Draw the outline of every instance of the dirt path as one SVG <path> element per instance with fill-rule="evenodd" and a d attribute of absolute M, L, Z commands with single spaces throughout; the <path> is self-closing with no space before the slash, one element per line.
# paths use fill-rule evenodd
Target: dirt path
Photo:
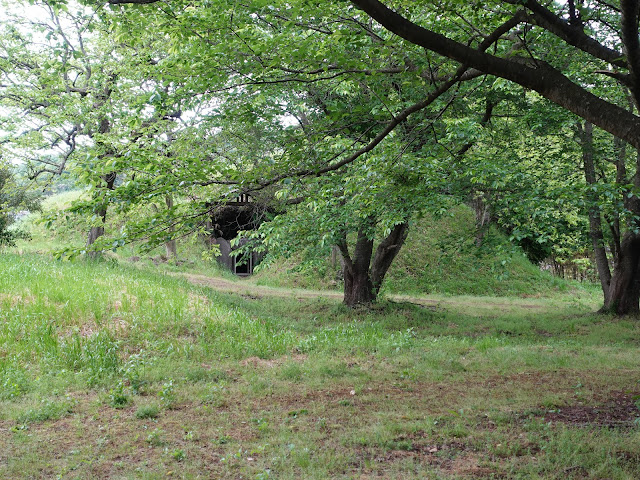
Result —
<path fill-rule="evenodd" d="M 342 292 L 269 287 L 256 285 L 248 280 L 241 279 L 234 281 L 219 277 L 211 277 L 206 275 L 182 273 L 177 275 L 182 276 L 195 285 L 202 285 L 221 292 L 234 293 L 248 298 L 255 299 L 265 297 L 274 297 L 303 299 L 324 298 L 340 301 L 344 298 Z M 542 309 L 550 305 L 527 302 L 517 298 L 510 300 L 488 297 L 433 298 L 404 295 L 386 295 L 388 299 L 397 302 L 404 302 L 434 308 L 440 305 L 454 305 L 460 307 L 471 307 L 483 309 L 499 309 L 503 311 L 511 308 L 526 309 Z"/>
<path fill-rule="evenodd" d="M 219 277 L 212 277 L 196 274 L 186 274 L 179 274 L 187 279 L 190 283 L 209 287 L 217 291 L 232 293 L 255 298 L 269 296 L 285 298 L 297 298 L 301 299 L 318 298 L 326 298 L 342 300 L 343 296 L 341 292 L 308 290 L 302 289 L 276 288 L 256 285 L 246 280 L 241 279 L 234 281 Z"/>

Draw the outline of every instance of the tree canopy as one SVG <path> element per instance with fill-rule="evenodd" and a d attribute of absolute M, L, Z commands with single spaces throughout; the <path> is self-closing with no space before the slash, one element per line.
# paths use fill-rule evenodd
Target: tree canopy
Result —
<path fill-rule="evenodd" d="M 68 2 L 50 0 L 42 3 L 47 20 L 6 22 L 2 34 L 4 145 L 12 155 L 31 155 L 36 176 L 73 166 L 94 190 L 90 204 L 75 209 L 92 212 L 99 230 L 109 206 L 126 212 L 151 202 L 166 205 L 124 230 L 115 245 L 143 236 L 158 243 L 204 227 L 212 205 L 248 193 L 270 199 L 279 215 L 256 234 L 272 251 L 284 252 L 295 244 L 334 245 L 341 249 L 347 268 L 359 265 L 365 290 L 376 292 L 415 215 L 427 210 L 438 211 L 452 198 L 477 204 L 480 224 L 491 217 L 523 245 L 528 244 L 531 256 L 584 248 L 589 230 L 595 256 L 610 242 L 599 263 L 606 309 L 622 313 L 638 311 L 638 231 L 640 171 L 625 144 L 640 148 L 640 118 L 635 114 L 640 100 L 638 22 L 640 3 L 501 1 L 484 2 L 360 0 L 329 2 L 251 0 L 240 5 L 227 0 L 186 1 L 124 0 Z M 374 244 L 389 251 L 374 254 Z M 36 33 L 25 34 L 24 23 Z"/>

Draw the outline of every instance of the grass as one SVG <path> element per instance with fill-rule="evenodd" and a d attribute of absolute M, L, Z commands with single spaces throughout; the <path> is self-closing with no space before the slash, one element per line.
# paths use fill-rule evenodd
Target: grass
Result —
<path fill-rule="evenodd" d="M 544 478 L 640 478 L 640 429 L 635 397 L 640 391 L 639 323 L 635 320 L 604 317 L 592 313 L 599 301 L 597 294 L 581 289 L 538 298 L 434 296 L 417 305 L 396 298 L 369 309 L 348 310 L 335 299 L 262 297 L 217 292 L 160 271 L 113 262 L 56 262 L 43 256 L 0 254 L 0 478 L 318 478 Z"/>

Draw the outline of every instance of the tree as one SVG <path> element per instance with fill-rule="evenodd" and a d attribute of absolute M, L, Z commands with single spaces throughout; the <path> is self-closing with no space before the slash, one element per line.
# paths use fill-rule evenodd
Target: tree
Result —
<path fill-rule="evenodd" d="M 300 227 L 303 207 L 314 211 L 317 234 L 341 248 L 345 262 L 345 302 L 351 305 L 375 300 L 386 272 L 405 239 L 409 220 L 439 193 L 440 184 L 426 174 L 437 151 L 444 152 L 430 137 L 460 92 L 455 88 L 460 72 L 430 72 L 428 62 L 419 55 L 406 56 L 356 17 L 339 18 L 343 11 L 341 5 L 318 16 L 321 24 L 326 18 L 337 19 L 330 28 L 295 21 L 302 4 L 294 4 L 273 12 L 260 7 L 233 12 L 231 26 L 243 32 L 228 39 L 226 31 L 229 20 L 216 9 L 190 10 L 170 23 L 173 43 L 162 67 L 165 77 L 182 78 L 190 87 L 201 111 L 212 110 L 202 116 L 197 128 L 176 132 L 167 166 L 118 188 L 117 197 L 124 203 L 176 191 L 189 194 L 191 211 L 187 215 L 179 202 L 172 218 L 156 216 L 143 224 L 129 229 L 129 238 L 142 234 L 158 239 L 167 231 L 180 232 L 198 225 L 193 219 L 206 213 L 208 204 L 243 193 L 278 190 L 285 203 L 295 203 L 296 227 Z M 118 17 L 130 32 L 125 38 L 135 46 L 138 29 L 147 29 L 146 23 L 165 12 L 133 9 Z M 140 142 L 120 149 L 118 169 L 146 170 L 150 157 Z M 426 99 L 422 98 L 423 87 L 429 83 L 432 94 Z M 266 142 L 252 149 L 245 146 L 253 144 L 251 136 Z M 387 159 L 395 159 L 400 167 L 384 166 Z M 320 38 L 322 45 L 312 57 L 310 52 Z M 284 54 L 285 49 L 293 58 L 273 56 Z M 185 215 L 187 221 L 178 220 L 177 214 Z M 354 53 L 353 40 L 361 47 Z M 187 62 L 190 75 L 184 80 Z M 349 167 L 359 158 L 358 166 Z M 286 124 L 294 118 L 296 125 Z"/>
<path fill-rule="evenodd" d="M 394 2 L 396 12 L 377 0 L 353 0 L 349 3 L 292 1 L 287 3 L 249 2 L 238 10 L 235 3 L 222 0 L 207 3 L 177 2 L 157 4 L 154 0 L 110 0 L 113 9 L 125 4 L 139 4 L 122 12 L 130 28 L 142 30 L 153 21 L 163 25 L 176 52 L 174 65 L 190 72 L 191 86 L 199 93 L 244 95 L 255 108 L 261 95 L 255 87 L 322 82 L 359 75 L 372 82 L 386 75 L 398 75 L 405 91 L 412 90 L 412 103 L 402 98 L 391 98 L 381 106 L 392 118 L 349 152 L 314 163 L 300 161 L 278 164 L 277 172 L 256 182 L 259 189 L 286 179 L 336 172 L 370 152 L 411 117 L 431 105 L 433 95 L 488 74 L 514 82 L 536 93 L 635 147 L 640 147 L 640 118 L 618 102 L 622 95 L 600 95 L 598 90 L 628 90 L 637 105 L 639 100 L 640 43 L 638 39 L 638 2 L 622 1 L 619 7 L 602 2 L 568 2 L 566 6 L 541 4 L 533 0 L 493 2 Z M 639 311 L 637 288 L 639 238 L 636 225 L 640 207 L 633 197 L 628 203 L 632 215 L 620 243 L 620 256 L 613 272 L 605 308 L 621 314 Z M 588 61 L 579 70 L 571 60 L 577 51 Z M 634 184 L 640 188 L 640 168 L 634 168 Z M 388 32 L 382 30 L 370 20 L 378 21 Z M 239 180 L 241 188 L 255 188 Z M 279 103 L 268 106 L 275 114 Z"/>
<path fill-rule="evenodd" d="M 37 12 L 35 19 L 28 19 L 14 8 L 6 9 L 11 22 L 3 23 L 1 47 L 3 68 L 1 76 L 3 87 L 0 102 L 2 106 L 1 126 L 5 133 L 2 144 L 5 155 L 16 161 L 26 162 L 32 181 L 42 176 L 62 175 L 77 157 L 85 157 L 92 149 L 101 150 L 101 138 L 110 130 L 113 120 L 110 99 L 118 74 L 110 58 L 114 53 L 113 45 L 103 41 L 96 41 L 95 29 L 97 25 L 95 15 L 85 8 L 72 12 L 53 2 L 45 2 Z M 105 205 L 95 207 L 96 224 L 89 231 L 87 244 L 91 245 L 104 233 Z M 88 160 L 92 165 L 91 181 L 107 188 L 113 188 L 115 172 L 101 173 L 95 168 L 96 162 Z M 95 157 L 102 158 L 108 153 L 96 152 Z"/>
<path fill-rule="evenodd" d="M 584 212 L 584 176 L 580 165 L 581 157 L 579 145 L 574 141 L 576 118 L 565 111 L 516 85 L 506 84 L 492 92 L 489 99 L 493 114 L 491 120 L 475 133 L 476 141 L 457 162 L 456 170 L 460 172 L 459 186 L 469 190 L 476 206 L 480 208 L 480 214 L 509 234 L 512 241 L 521 246 L 531 261 L 537 264 L 551 258 L 556 265 L 560 265 L 579 255 L 584 256 L 587 249 L 587 221 Z M 451 130 L 464 131 L 470 128 L 458 122 Z"/>
<path fill-rule="evenodd" d="M 123 176 L 136 174 L 116 161 L 123 147 L 168 132 L 179 115 L 179 98 L 173 103 L 171 81 L 160 81 L 154 69 L 162 54 L 149 48 L 134 49 L 107 34 L 110 25 L 100 20 L 93 11 L 77 4 L 52 1 L 43 2 L 29 10 L 29 17 L 13 5 L 6 10 L 9 21 L 3 22 L 0 34 L 0 79 L 2 83 L 0 94 L 0 122 L 3 134 L 0 144 L 5 157 L 28 164 L 31 179 L 63 174 L 72 169 L 80 184 L 87 187 L 91 200 L 87 203 L 77 203 L 74 212 L 91 217 L 85 250 L 89 256 L 95 256 L 106 246 L 96 242 L 103 234 L 108 209 L 112 202 L 114 189 Z M 154 33 L 137 40 L 142 45 Z"/>
<path fill-rule="evenodd" d="M 0 247 L 15 245 L 15 240 L 19 238 L 28 238 L 28 236 L 24 231 L 8 228 L 14 223 L 16 214 L 23 210 L 30 211 L 37 211 L 40 207 L 37 195 L 26 187 L 17 183 L 13 173 L 8 165 L 0 165 Z"/>
<path fill-rule="evenodd" d="M 558 7 L 554 11 L 533 0 L 490 3 L 497 10 L 481 5 L 490 15 L 478 14 L 475 26 L 481 33 L 494 16 L 505 18 L 510 30 L 517 25 L 522 25 L 519 35 L 513 35 L 511 43 L 518 42 L 519 51 L 527 55 L 519 55 L 511 49 L 502 49 L 493 54 L 474 48 L 473 42 L 465 43 L 423 26 L 421 20 L 429 14 L 429 8 L 419 5 L 402 15 L 376 0 L 352 0 L 353 4 L 361 8 L 382 25 L 408 42 L 456 61 L 466 67 L 509 80 L 537 92 L 542 96 L 633 146 L 636 150 L 640 149 L 640 117 L 615 103 L 592 93 L 588 83 L 572 79 L 572 72 L 563 72 L 563 59 L 552 59 L 528 34 L 535 29 L 565 46 L 572 46 L 588 55 L 592 65 L 590 73 L 615 79 L 619 88 L 629 91 L 636 107 L 640 104 L 640 44 L 638 33 L 638 21 L 640 14 L 640 2 L 622 0 L 619 7 L 600 2 L 592 4 L 568 2 L 568 16 Z M 634 193 L 627 203 L 633 217 L 621 240 L 619 257 L 615 264 L 605 301 L 604 310 L 619 314 L 638 313 L 640 309 L 640 236 L 638 232 L 638 218 L 640 214 L 640 200 Z M 640 166 L 636 166 L 633 181 L 636 188 L 640 187 Z M 407 17 L 415 12 L 415 22 Z"/>

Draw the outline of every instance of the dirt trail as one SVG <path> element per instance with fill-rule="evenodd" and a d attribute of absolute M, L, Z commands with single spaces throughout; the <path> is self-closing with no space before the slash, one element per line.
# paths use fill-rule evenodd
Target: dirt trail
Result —
<path fill-rule="evenodd" d="M 234 293 L 249 298 L 255 299 L 269 296 L 274 297 L 303 299 L 324 298 L 340 301 L 344 298 L 342 292 L 284 288 L 279 288 L 256 285 L 247 280 L 241 279 L 234 281 L 219 277 L 211 277 L 206 275 L 182 273 L 178 274 L 194 284 L 208 287 L 221 292 Z M 386 295 L 388 299 L 397 302 L 404 302 L 433 308 L 444 304 L 465 307 L 471 306 L 483 309 L 506 309 L 513 308 L 536 309 L 546 308 L 544 305 L 523 302 L 519 299 L 514 299 L 513 303 L 507 303 L 503 300 L 479 297 L 473 298 L 438 299 L 403 295 Z"/>
<path fill-rule="evenodd" d="M 190 283 L 209 287 L 217 291 L 223 292 L 234 293 L 245 296 L 258 298 L 268 296 L 287 298 L 298 298 L 302 299 L 317 298 L 326 298 L 342 300 L 343 296 L 341 292 L 326 291 L 319 291 L 300 289 L 276 288 L 256 285 L 246 280 L 241 279 L 234 281 L 219 277 L 212 277 L 196 274 L 186 274 L 179 274 L 187 279 Z"/>

